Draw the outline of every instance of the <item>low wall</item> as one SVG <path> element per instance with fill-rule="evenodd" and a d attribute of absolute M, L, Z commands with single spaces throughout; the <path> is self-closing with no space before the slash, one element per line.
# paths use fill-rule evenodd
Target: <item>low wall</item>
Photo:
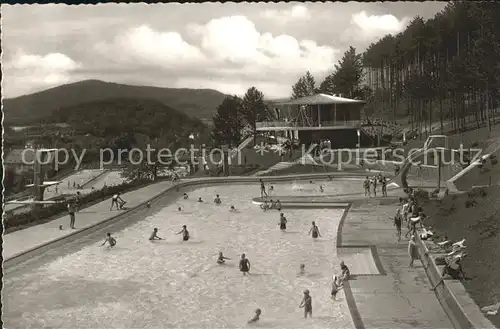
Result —
<path fill-rule="evenodd" d="M 204 178 L 181 181 L 146 201 L 142 203 L 103 221 L 65 236 L 59 238 L 40 245 L 31 249 L 4 260 L 4 269 L 7 270 L 23 263 L 31 259 L 39 257 L 53 249 L 64 245 L 69 242 L 74 242 L 87 236 L 98 232 L 115 224 L 122 223 L 123 219 L 148 209 L 147 206 L 148 203 L 154 204 L 161 199 L 168 196 L 173 191 L 178 192 L 181 188 L 190 187 L 197 187 L 205 185 L 248 183 L 258 183 L 261 178 L 266 182 L 279 182 L 305 179 L 303 180 L 323 178 L 325 179 L 331 176 L 340 180 L 344 177 L 360 177 L 360 175 L 345 173 L 336 173 L 335 175 L 329 174 L 319 174 L 297 175 L 283 176 L 261 177 L 228 177 Z"/>
<path fill-rule="evenodd" d="M 479 308 L 466 292 L 462 283 L 457 280 L 445 280 L 435 290 L 436 295 L 440 303 L 456 329 L 494 329 L 495 327 L 481 312 Z M 440 280 L 443 266 L 437 266 L 433 258 L 424 242 L 417 236 L 417 242 L 420 258 L 425 269 L 428 278 L 433 288 Z"/>

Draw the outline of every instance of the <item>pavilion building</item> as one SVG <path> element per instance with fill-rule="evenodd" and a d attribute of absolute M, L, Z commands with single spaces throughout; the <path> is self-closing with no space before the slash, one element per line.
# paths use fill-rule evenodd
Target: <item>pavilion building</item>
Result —
<path fill-rule="evenodd" d="M 314 95 L 292 100 L 274 103 L 275 121 L 258 122 L 255 129 L 260 132 L 266 132 L 274 134 L 278 139 L 283 138 L 287 138 L 297 140 L 302 144 L 309 145 L 324 139 L 330 140 L 332 148 L 355 148 L 360 147 L 369 142 L 361 129 L 361 110 L 365 103 L 361 100 L 350 99 L 326 94 L 318 94 Z"/>

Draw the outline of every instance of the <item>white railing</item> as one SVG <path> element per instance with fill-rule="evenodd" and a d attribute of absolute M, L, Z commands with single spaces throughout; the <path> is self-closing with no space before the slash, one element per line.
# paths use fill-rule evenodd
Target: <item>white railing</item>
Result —
<path fill-rule="evenodd" d="M 286 127 L 350 127 L 359 128 L 361 121 L 359 120 L 348 120 L 344 121 L 321 121 L 321 125 L 315 124 L 308 125 L 282 121 L 272 121 L 256 122 L 256 128 L 263 128 Z"/>
<path fill-rule="evenodd" d="M 356 127 L 356 128 L 360 126 L 361 122 L 360 120 L 346 120 L 342 121 L 336 120 L 338 121 L 322 121 L 321 124 L 322 127 L 334 127 L 341 126 L 352 127 Z"/>
<path fill-rule="evenodd" d="M 256 128 L 263 128 L 282 127 L 291 127 L 295 126 L 290 122 L 280 121 L 266 121 L 262 122 L 257 122 L 256 124 Z"/>

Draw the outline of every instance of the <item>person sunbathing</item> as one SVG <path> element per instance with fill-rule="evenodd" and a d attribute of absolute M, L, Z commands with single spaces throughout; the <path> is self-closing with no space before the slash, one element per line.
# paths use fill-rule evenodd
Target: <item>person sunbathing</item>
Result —
<path fill-rule="evenodd" d="M 450 259 L 446 259 L 446 264 L 443 269 L 440 280 L 436 284 L 435 286 L 430 289 L 434 291 L 440 284 L 444 282 L 444 277 L 449 276 L 455 280 L 461 280 L 465 279 L 465 274 L 462 267 L 461 262 L 461 261 L 464 256 L 462 255 L 459 255 L 455 256 Z"/>

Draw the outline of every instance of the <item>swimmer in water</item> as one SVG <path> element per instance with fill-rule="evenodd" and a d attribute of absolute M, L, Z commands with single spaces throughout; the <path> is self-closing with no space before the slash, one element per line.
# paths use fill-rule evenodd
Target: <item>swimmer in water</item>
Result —
<path fill-rule="evenodd" d="M 259 321 L 260 320 L 261 310 L 262 309 L 256 309 L 255 312 L 255 314 L 253 318 L 248 321 L 248 324 L 255 323 Z"/>
<path fill-rule="evenodd" d="M 183 193 L 183 197 L 184 199 L 188 199 L 188 194 L 187 193 Z"/>
<path fill-rule="evenodd" d="M 202 198 L 200 196 L 197 201 L 197 202 L 201 202 L 199 203 L 203 202 Z"/>
<path fill-rule="evenodd" d="M 286 230 L 287 219 L 286 218 L 282 212 L 280 215 L 280 223 L 279 221 L 280 230 L 284 231 L 285 230 Z"/>
<path fill-rule="evenodd" d="M 183 208 L 179 206 L 178 209 L 178 211 L 181 211 L 182 209 Z"/>
<path fill-rule="evenodd" d="M 241 256 L 241 258 L 239 264 L 239 268 L 241 272 L 245 275 L 247 275 L 250 269 L 250 263 L 248 259 L 246 257 L 244 253 Z"/>
<path fill-rule="evenodd" d="M 111 236 L 111 233 L 107 233 L 107 236 L 105 240 L 101 246 L 103 246 L 107 243 L 109 243 L 108 249 L 109 248 L 111 248 L 115 246 L 116 244 L 116 239 Z"/>
<path fill-rule="evenodd" d="M 158 229 L 159 228 L 154 228 L 153 232 L 152 233 L 149 238 L 150 241 L 152 241 L 156 239 L 159 240 L 163 240 L 162 238 L 157 235 Z"/>
<path fill-rule="evenodd" d="M 231 204 L 230 211 L 231 212 L 236 212 L 236 208 L 232 205 Z"/>
<path fill-rule="evenodd" d="M 320 192 L 324 192 L 323 186 L 321 184 L 319 188 L 320 190 Z"/>
<path fill-rule="evenodd" d="M 312 316 L 312 298 L 308 289 L 304 290 L 304 296 L 300 305 L 299 306 L 300 308 L 304 308 L 304 318 L 307 318 L 308 314 L 311 318 Z"/>
<path fill-rule="evenodd" d="M 188 241 L 190 237 L 188 230 L 187 231 L 187 226 L 185 225 L 183 225 L 183 229 L 179 232 L 178 231 L 177 235 L 182 234 L 183 234 L 183 241 Z"/>
<path fill-rule="evenodd" d="M 305 275 L 305 264 L 300 264 L 299 276 L 300 275 Z"/>
<path fill-rule="evenodd" d="M 224 264 L 225 262 L 225 260 L 230 260 L 230 258 L 225 257 L 222 252 L 219 252 L 219 255 L 217 261 L 218 264 Z"/>
<path fill-rule="evenodd" d="M 313 181 L 311 180 L 308 182 L 311 184 L 313 184 Z"/>
<path fill-rule="evenodd" d="M 319 228 L 317 227 L 315 222 L 313 220 L 312 225 L 312 226 L 308 234 L 312 234 L 313 239 L 315 239 L 319 237 L 321 237 L 321 235 L 319 231 Z"/>
<path fill-rule="evenodd" d="M 215 200 L 214 198 L 214 203 L 218 205 L 222 204 L 221 203 L 221 198 L 220 200 L 219 194 L 217 194 Z"/>

